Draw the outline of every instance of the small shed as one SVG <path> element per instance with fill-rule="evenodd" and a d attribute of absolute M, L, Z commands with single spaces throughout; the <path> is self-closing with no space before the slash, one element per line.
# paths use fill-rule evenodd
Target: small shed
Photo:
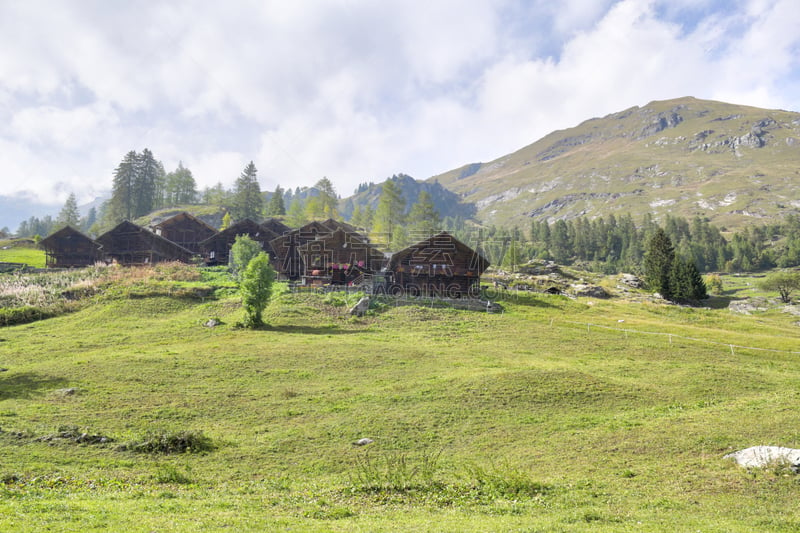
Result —
<path fill-rule="evenodd" d="M 478 252 L 458 240 L 448 232 L 442 232 L 393 254 L 386 267 L 387 289 L 390 293 L 398 295 L 432 295 L 444 297 L 460 297 L 466 295 L 477 295 L 480 289 L 480 276 L 489 267 L 489 262 Z"/>
<path fill-rule="evenodd" d="M 106 261 L 113 261 L 123 265 L 139 265 L 170 261 L 190 262 L 193 255 L 191 251 L 167 239 L 129 221 L 123 221 L 114 228 L 97 238 L 97 242 L 102 246 L 103 255 Z"/>
<path fill-rule="evenodd" d="M 171 217 L 153 226 L 155 233 L 197 254 L 200 254 L 200 243 L 205 240 L 216 234 L 217 230 L 202 220 L 187 212 L 182 212 Z"/>
<path fill-rule="evenodd" d="M 77 268 L 90 266 L 101 259 L 101 247 L 97 242 L 70 226 L 65 226 L 42 240 L 40 244 L 45 251 L 47 268 Z"/>
<path fill-rule="evenodd" d="M 339 228 L 331 234 L 319 234 L 316 239 L 308 241 L 297 248 L 303 265 L 306 284 L 321 284 L 344 285 L 364 281 L 364 275 L 370 275 L 381 270 L 383 266 L 384 255 L 372 245 L 362 235 Z"/>
<path fill-rule="evenodd" d="M 227 265 L 231 248 L 235 241 L 237 236 L 242 235 L 247 235 L 252 239 L 260 243 L 264 251 L 273 257 L 274 252 L 269 242 L 276 237 L 275 233 L 263 226 L 250 219 L 244 219 L 201 242 L 200 247 L 204 258 L 207 265 Z"/>

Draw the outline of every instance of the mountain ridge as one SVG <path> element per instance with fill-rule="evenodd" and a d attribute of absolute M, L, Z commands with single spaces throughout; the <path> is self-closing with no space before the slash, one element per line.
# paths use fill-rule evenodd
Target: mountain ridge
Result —
<path fill-rule="evenodd" d="M 637 216 L 649 211 L 659 218 L 667 214 L 705 217 L 722 225 L 741 226 L 756 220 L 800 212 L 800 201 L 795 199 L 792 182 L 800 177 L 800 113 L 683 97 L 653 102 L 582 122 L 574 127 L 555 131 L 516 151 L 487 163 L 471 163 L 429 178 L 458 194 L 464 202 L 475 204 L 480 222 L 502 225 L 522 224 L 531 219 L 555 220 L 629 212 Z"/>

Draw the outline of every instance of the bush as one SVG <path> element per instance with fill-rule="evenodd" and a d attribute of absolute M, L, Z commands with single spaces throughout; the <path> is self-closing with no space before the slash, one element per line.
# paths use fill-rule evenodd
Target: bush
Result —
<path fill-rule="evenodd" d="M 231 248 L 229 258 L 229 268 L 234 278 L 239 278 L 252 260 L 263 252 L 261 244 L 246 235 L 237 235 L 234 243 Z"/>
<path fill-rule="evenodd" d="M 255 328 L 263 326 L 263 311 L 270 299 L 275 273 L 269 263 L 269 258 L 266 253 L 262 252 L 249 262 L 242 276 L 240 290 L 242 297 L 242 302 L 246 315 L 244 323 L 244 327 Z"/>

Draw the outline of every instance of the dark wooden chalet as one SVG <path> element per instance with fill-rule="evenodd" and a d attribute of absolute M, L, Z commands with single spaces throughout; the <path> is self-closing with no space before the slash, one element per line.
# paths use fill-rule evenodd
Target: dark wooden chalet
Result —
<path fill-rule="evenodd" d="M 273 267 L 282 278 L 293 280 L 299 279 L 305 272 L 302 258 L 299 252 L 299 247 L 322 236 L 330 235 L 335 230 L 318 221 L 313 221 L 297 229 L 288 232 L 272 240 L 270 244 L 275 254 L 272 261 Z"/>
<path fill-rule="evenodd" d="M 200 243 L 202 253 L 207 265 L 223 265 L 227 264 L 231 247 L 239 235 L 247 235 L 252 239 L 260 243 L 265 252 L 269 254 L 271 258 L 275 255 L 273 249 L 270 245 L 270 241 L 276 237 L 276 234 L 269 229 L 257 223 L 250 219 L 245 219 L 208 238 Z"/>
<path fill-rule="evenodd" d="M 370 275 L 382 269 L 385 255 L 368 242 L 366 238 L 356 232 L 346 231 L 340 228 L 329 234 L 320 234 L 313 240 L 308 241 L 297 248 L 304 270 L 303 278 L 306 285 L 321 285 L 325 284 L 344 285 L 362 282 L 365 274 Z"/>
<path fill-rule="evenodd" d="M 182 212 L 155 225 L 154 228 L 155 233 L 197 254 L 201 253 L 200 243 L 205 240 L 216 234 L 217 230 L 200 219 L 187 212 Z"/>
<path fill-rule="evenodd" d="M 386 268 L 387 289 L 391 294 L 406 295 L 434 295 L 446 297 L 460 297 L 464 295 L 477 295 L 480 288 L 480 276 L 489 267 L 489 262 L 479 253 L 446 232 L 442 232 L 392 255 Z"/>
<path fill-rule="evenodd" d="M 123 265 L 140 265 L 168 261 L 174 261 L 189 262 L 193 255 L 191 251 L 167 239 L 128 221 L 124 221 L 111 230 L 100 236 L 97 241 L 102 247 L 102 253 L 105 260 L 116 262 Z"/>
<path fill-rule="evenodd" d="M 46 268 L 70 268 L 90 266 L 101 259 L 100 245 L 89 237 L 70 226 L 65 226 L 44 239 L 40 243 L 46 254 Z"/>

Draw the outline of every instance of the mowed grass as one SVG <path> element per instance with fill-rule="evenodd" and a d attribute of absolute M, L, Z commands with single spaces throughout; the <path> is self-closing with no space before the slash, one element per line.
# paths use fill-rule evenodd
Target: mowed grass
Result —
<path fill-rule="evenodd" d="M 778 469 L 750 473 L 721 457 L 726 453 L 761 443 L 800 447 L 796 408 L 800 396 L 799 333 L 790 316 L 777 312 L 741 317 L 720 311 L 531 295 L 507 296 L 503 315 L 390 304 L 359 320 L 315 295 L 280 293 L 266 313 L 271 326 L 258 332 L 234 328 L 242 313 L 235 299 L 208 301 L 162 297 L 102 300 L 74 314 L 0 330 L 0 442 L 0 530 L 126 530 L 463 531 L 796 531 L 800 526 L 798 475 Z M 201 432 L 216 446 L 212 451 L 166 455 L 133 453 L 118 444 L 141 441 L 148 433 Z M 36 441 L 65 427 L 113 438 L 113 443 L 90 445 L 60 440 Z M 224 322 L 213 329 L 202 325 L 211 317 Z M 352 444 L 362 437 L 375 441 L 363 447 Z M 774 350 L 731 349 L 730 344 Z"/>
<path fill-rule="evenodd" d="M 4 241 L 0 241 L 0 262 L 15 263 L 23 263 L 35 268 L 44 268 L 46 260 L 44 251 L 38 248 L 32 242 L 28 242 L 9 240 Z"/>

